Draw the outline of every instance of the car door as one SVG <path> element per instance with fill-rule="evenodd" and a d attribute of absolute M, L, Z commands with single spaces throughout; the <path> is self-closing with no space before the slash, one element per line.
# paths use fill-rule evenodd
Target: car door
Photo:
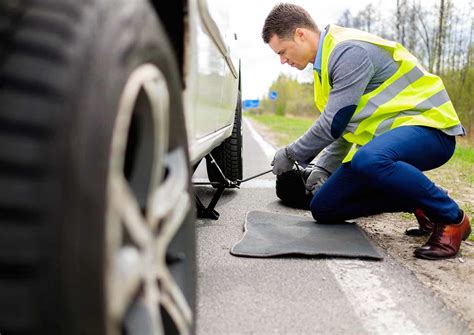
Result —
<path fill-rule="evenodd" d="M 238 75 L 235 64 L 230 58 L 231 48 L 231 44 L 235 41 L 236 35 L 231 31 L 229 3 L 221 0 L 198 0 L 200 17 L 202 22 L 202 29 L 198 30 L 198 51 L 199 85 L 200 92 L 197 103 L 198 107 L 212 124 L 208 123 L 204 125 L 197 119 L 197 125 L 202 136 L 232 124 L 237 97 L 237 81 Z"/>

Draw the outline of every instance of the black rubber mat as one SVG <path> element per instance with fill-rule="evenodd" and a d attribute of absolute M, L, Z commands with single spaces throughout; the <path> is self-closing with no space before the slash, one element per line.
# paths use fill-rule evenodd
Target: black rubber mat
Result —
<path fill-rule="evenodd" d="M 371 242 L 363 231 L 354 223 L 326 224 L 319 224 L 310 218 L 284 214 L 256 211 L 252 211 L 247 214 L 243 238 L 231 248 L 231 254 L 236 256 L 259 257 L 268 257 L 286 255 L 318 256 L 360 258 L 383 259 L 382 255 Z"/>

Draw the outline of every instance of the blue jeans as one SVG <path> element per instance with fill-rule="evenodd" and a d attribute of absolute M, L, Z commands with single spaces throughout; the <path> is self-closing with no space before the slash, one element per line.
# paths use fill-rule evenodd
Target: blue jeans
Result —
<path fill-rule="evenodd" d="M 455 149 L 455 138 L 436 129 L 418 126 L 402 126 L 389 131 L 375 138 L 358 150 L 351 161 L 340 166 L 324 184 L 311 201 L 310 208 L 313 216 L 317 221 L 329 223 L 387 212 L 414 212 L 416 208 L 422 209 L 430 220 L 441 223 L 456 223 L 459 219 L 459 207 L 448 195 L 421 172 L 439 167 L 449 160 Z"/>

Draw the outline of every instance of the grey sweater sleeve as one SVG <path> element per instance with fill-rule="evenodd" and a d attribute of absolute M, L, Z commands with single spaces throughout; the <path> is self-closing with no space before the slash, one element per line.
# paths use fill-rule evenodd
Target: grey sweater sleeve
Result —
<path fill-rule="evenodd" d="M 308 163 L 326 147 L 341 137 L 355 110 L 359 101 L 374 73 L 374 67 L 366 49 L 355 43 L 345 42 L 338 45 L 333 51 L 330 57 L 328 68 L 329 79 L 332 86 L 327 104 L 319 119 L 298 139 L 288 146 L 288 153 L 290 157 L 302 164 Z"/>
<path fill-rule="evenodd" d="M 324 169 L 332 174 L 337 168 L 341 165 L 342 161 L 349 151 L 352 145 L 352 144 L 346 141 L 345 139 L 341 137 L 325 148 L 321 153 L 316 161 L 315 165 Z"/>

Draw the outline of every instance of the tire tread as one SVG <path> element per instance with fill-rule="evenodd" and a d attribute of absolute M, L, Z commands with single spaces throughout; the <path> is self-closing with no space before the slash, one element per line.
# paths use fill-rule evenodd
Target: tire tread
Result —
<path fill-rule="evenodd" d="M 240 92 L 239 91 L 237 105 L 234 120 L 232 135 L 224 141 L 221 145 L 214 149 L 211 153 L 225 176 L 232 181 L 241 180 L 243 171 L 242 162 L 242 136 L 241 131 L 242 125 L 241 102 Z M 217 170 L 212 166 L 207 166 L 208 175 L 210 182 L 217 182 L 222 181 L 222 178 Z"/>
<path fill-rule="evenodd" d="M 0 331 L 8 334 L 13 333 L 30 334 L 41 333 L 50 326 L 44 319 L 44 299 L 53 300 L 57 298 L 45 296 L 44 280 L 48 280 L 51 262 L 47 257 L 50 250 L 47 221 L 49 208 L 46 203 L 51 187 L 46 185 L 55 185 L 55 181 L 51 179 L 53 166 L 48 159 L 63 106 L 65 91 L 70 85 L 61 74 L 65 72 L 74 38 L 74 25 L 79 18 L 79 2 L 54 0 L 7 0 L 0 3 L 0 104 L 0 194 Z M 49 333 L 56 333 L 54 325 Z"/>

